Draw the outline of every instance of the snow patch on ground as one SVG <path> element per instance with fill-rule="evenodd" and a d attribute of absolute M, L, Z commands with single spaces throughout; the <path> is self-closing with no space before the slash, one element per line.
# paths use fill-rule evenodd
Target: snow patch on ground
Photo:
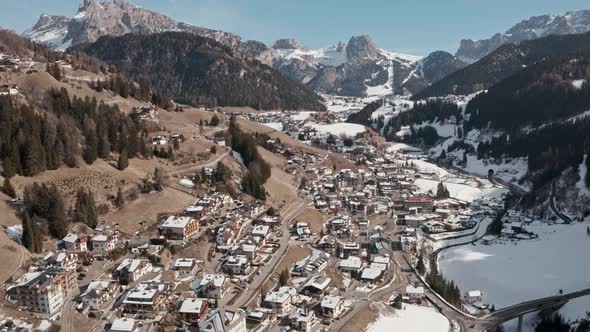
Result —
<path fill-rule="evenodd" d="M 438 166 L 428 162 L 421 160 L 414 160 L 413 163 L 415 168 L 424 173 L 431 173 L 435 174 L 440 178 L 444 177 L 449 176 L 450 173 L 446 170 Z"/>
<path fill-rule="evenodd" d="M 450 193 L 450 197 L 466 202 L 471 202 L 476 199 L 484 197 L 499 197 L 509 190 L 492 187 L 479 187 L 472 181 L 466 180 L 462 183 L 456 183 L 457 178 L 453 179 L 441 180 Z M 437 180 L 425 179 L 421 178 L 415 180 L 415 184 L 419 189 L 425 193 L 431 192 L 436 193 L 438 185 L 441 181 Z"/>
<path fill-rule="evenodd" d="M 499 164 L 494 163 L 483 160 L 478 160 L 476 156 L 472 155 L 467 155 L 467 163 L 465 167 L 460 167 L 466 172 L 483 176 L 487 176 L 490 169 L 494 170 L 494 177 L 498 178 L 505 181 L 510 182 L 526 191 L 529 191 L 529 187 L 526 183 L 518 184 L 518 180 L 525 176 L 528 171 L 528 165 L 527 158 L 514 158 Z"/>
<path fill-rule="evenodd" d="M 450 328 L 450 323 L 445 317 L 433 308 L 408 304 L 403 306 L 402 310 L 396 310 L 394 314 L 388 315 L 382 315 L 366 330 L 369 332 L 380 332 L 401 331 L 424 332 L 448 332 Z"/>
<path fill-rule="evenodd" d="M 426 126 L 430 126 L 434 128 L 437 132 L 440 137 L 454 137 L 457 125 L 448 123 L 442 123 L 436 122 L 432 123 L 428 122 L 425 122 L 415 127 L 417 130 L 417 128 L 421 128 Z"/>
<path fill-rule="evenodd" d="M 385 150 L 390 153 L 393 152 L 401 151 L 406 152 L 419 152 L 423 151 L 419 148 L 403 143 L 394 143 Z"/>
<path fill-rule="evenodd" d="M 308 123 L 308 125 L 315 129 L 319 132 L 325 134 L 332 134 L 337 136 L 344 135 L 352 137 L 358 134 L 366 131 L 365 127 L 361 125 L 348 123 L 321 124 L 313 123 Z"/>
<path fill-rule="evenodd" d="M 266 123 L 260 123 L 268 127 L 278 131 L 282 131 L 283 130 L 283 126 L 282 122 L 270 122 Z"/>
<path fill-rule="evenodd" d="M 304 112 L 298 112 L 292 115 L 291 116 L 292 119 L 296 121 L 304 121 L 310 117 L 313 116 L 311 115 L 317 113 L 315 112 L 306 111 Z"/>
<path fill-rule="evenodd" d="M 19 243 L 21 242 L 23 232 L 23 228 L 22 224 L 18 224 L 13 226 L 7 227 L 5 231 L 8 236 L 15 241 Z"/>
<path fill-rule="evenodd" d="M 573 87 L 577 89 L 581 89 L 583 85 L 586 81 L 585 79 L 579 79 L 577 80 L 573 80 L 571 83 Z"/>

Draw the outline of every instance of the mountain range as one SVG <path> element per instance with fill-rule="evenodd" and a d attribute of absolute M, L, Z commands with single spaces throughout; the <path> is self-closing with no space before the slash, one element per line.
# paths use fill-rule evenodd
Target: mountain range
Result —
<path fill-rule="evenodd" d="M 559 35 L 583 33 L 590 31 L 590 10 L 568 12 L 564 15 L 549 15 L 535 16 L 520 22 L 509 29 L 504 33 L 497 33 L 488 39 L 478 40 L 465 39 L 460 41 L 460 46 L 455 55 L 464 61 L 472 63 L 484 57 L 503 45 L 511 43 L 517 44 L 523 41 L 539 38 L 555 34 Z"/>
<path fill-rule="evenodd" d="M 94 0 L 84 0 L 79 6 L 77 14 L 72 18 L 42 14 L 37 23 L 30 29 L 24 32 L 23 36 L 54 49 L 63 50 L 75 45 L 94 42 L 103 36 L 118 36 L 128 33 L 148 34 L 169 31 L 182 31 L 194 33 L 201 36 L 213 39 L 229 46 L 236 46 L 241 40 L 239 36 L 226 32 L 199 27 L 184 23 L 178 22 L 171 18 L 129 3 L 123 0 L 116 0 L 101 2 Z"/>
<path fill-rule="evenodd" d="M 466 95 L 487 89 L 513 74 L 527 67 L 550 58 L 566 56 L 586 50 L 590 44 L 590 33 L 582 34 L 554 35 L 522 42 L 518 44 L 507 44 L 500 47 L 488 55 L 476 62 L 451 74 L 429 86 L 412 97 L 416 99 L 421 99 L 429 97 L 443 96 L 451 94 L 456 95 Z"/>
<path fill-rule="evenodd" d="M 298 41 L 291 39 L 278 40 L 270 46 L 258 41 L 242 41 L 240 37 L 231 33 L 199 27 L 176 21 L 169 17 L 134 5 L 122 0 L 99 2 L 95 0 L 84 0 L 74 17 L 52 16 L 43 14 L 32 28 L 24 32 L 23 36 L 55 49 L 63 50 L 76 45 L 93 43 L 103 36 L 120 36 L 128 33 L 149 34 L 170 31 L 190 32 L 202 37 L 210 38 L 230 48 L 235 52 L 257 60 L 278 70 L 291 79 L 306 85 L 318 92 L 352 96 L 399 94 L 414 94 L 435 81 L 467 65 L 448 53 L 440 51 L 424 57 L 400 54 L 381 49 L 367 36 L 354 36 L 346 43 L 340 42 L 326 48 L 315 50 L 306 49 Z"/>
<path fill-rule="evenodd" d="M 455 55 L 442 51 L 436 51 L 424 57 L 402 54 L 381 49 L 368 35 L 354 36 L 345 42 L 338 42 L 322 49 L 307 49 L 296 39 L 280 39 L 270 45 L 254 40 L 244 41 L 236 34 L 199 27 L 176 21 L 169 17 L 134 5 L 122 0 L 99 2 L 95 0 L 84 0 L 74 17 L 42 15 L 34 27 L 24 33 L 25 37 L 54 48 L 63 50 L 72 46 L 94 43 L 102 36 L 119 36 L 129 33 L 144 35 L 169 31 L 186 32 L 214 40 L 230 49 L 234 55 L 254 59 L 275 69 L 293 81 L 300 83 L 318 93 L 362 97 L 366 96 L 411 95 L 417 98 L 450 94 L 468 94 L 488 87 L 520 69 L 556 52 L 564 52 L 554 48 L 564 43 L 567 49 L 576 49 L 575 40 L 554 38 L 548 41 L 552 46 L 546 47 L 545 42 L 536 43 L 534 39 L 553 35 L 578 34 L 590 30 L 590 11 L 569 12 L 561 16 L 552 15 L 536 16 L 520 22 L 503 33 L 499 33 L 486 40 L 463 40 Z"/>

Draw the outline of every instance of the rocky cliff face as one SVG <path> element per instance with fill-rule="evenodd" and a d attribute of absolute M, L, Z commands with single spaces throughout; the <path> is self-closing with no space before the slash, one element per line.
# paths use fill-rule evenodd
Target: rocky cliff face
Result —
<path fill-rule="evenodd" d="M 316 91 L 324 93 L 351 96 L 366 96 L 370 95 L 381 96 L 392 94 L 413 94 L 421 90 L 450 73 L 467 65 L 447 52 L 435 52 L 425 58 L 386 51 L 378 47 L 369 36 L 354 36 L 346 43 L 341 42 L 326 48 L 315 50 L 306 49 L 297 41 L 290 39 L 277 40 L 272 47 L 276 51 L 273 66 L 290 78 L 308 85 Z"/>
<path fill-rule="evenodd" d="M 150 34 L 167 31 L 185 31 L 194 33 L 201 36 L 210 38 L 232 47 L 240 43 L 240 38 L 235 35 L 221 31 L 208 29 L 177 22 L 173 19 L 164 15 L 139 7 L 122 0 L 115 0 L 104 2 L 98 2 L 94 0 L 85 0 L 80 4 L 77 14 L 71 18 L 56 16 L 42 15 L 35 26 L 23 34 L 27 38 L 53 48 L 63 50 L 74 45 L 93 42 L 105 35 L 118 36 L 128 33 Z"/>
<path fill-rule="evenodd" d="M 544 37 L 553 34 L 563 35 L 567 34 L 584 33 L 590 31 L 590 10 L 569 12 L 562 16 L 546 15 L 532 17 L 517 24 L 504 33 L 498 33 L 488 39 L 474 41 L 469 39 L 462 40 L 456 56 L 461 59 L 468 62 L 474 62 L 489 54 L 502 45 L 509 43 L 519 43 L 525 40 L 529 40 Z"/>

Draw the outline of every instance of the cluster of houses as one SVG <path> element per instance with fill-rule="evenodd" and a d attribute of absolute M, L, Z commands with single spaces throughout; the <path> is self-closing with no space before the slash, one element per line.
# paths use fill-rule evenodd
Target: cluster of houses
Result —
<path fill-rule="evenodd" d="M 158 115 L 158 111 L 156 107 L 151 105 L 149 106 L 134 107 L 131 111 L 132 114 L 137 114 L 140 120 L 153 120 L 157 119 Z"/>
<path fill-rule="evenodd" d="M 8 298 L 16 304 L 47 319 L 55 319 L 60 313 L 69 293 L 78 288 L 77 280 L 82 279 L 77 272 L 84 272 L 84 266 L 97 257 L 104 257 L 117 247 L 119 240 L 119 231 L 117 225 L 110 226 L 102 225 L 89 234 L 83 233 L 78 234 L 70 232 L 59 242 L 57 251 L 51 251 L 30 268 L 28 272 L 8 286 L 7 290 Z M 93 303 L 101 301 L 97 298 Z"/>
<path fill-rule="evenodd" d="M 5 71 L 15 70 L 18 69 L 21 62 L 21 58 L 19 56 L 1 53 L 0 54 L 0 72 Z"/>

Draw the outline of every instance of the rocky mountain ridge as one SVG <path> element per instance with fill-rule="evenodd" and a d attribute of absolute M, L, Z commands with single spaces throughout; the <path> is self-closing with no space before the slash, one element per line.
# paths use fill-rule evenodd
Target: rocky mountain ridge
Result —
<path fill-rule="evenodd" d="M 509 29 L 504 33 L 498 33 L 488 39 L 476 40 L 467 39 L 461 40 L 459 48 L 455 55 L 464 61 L 472 63 L 486 56 L 504 44 L 513 43 L 517 44 L 523 41 L 540 38 L 554 34 L 560 35 L 569 34 L 584 33 L 590 31 L 590 10 L 568 12 L 564 15 L 549 15 L 535 16 L 520 22 Z"/>
<path fill-rule="evenodd" d="M 178 22 L 169 17 L 140 7 L 123 0 L 116 0 L 101 2 L 94 0 L 84 0 L 80 5 L 76 15 L 71 18 L 42 14 L 37 23 L 30 29 L 24 32 L 23 36 L 51 48 L 64 50 L 71 46 L 94 42 L 105 35 L 118 36 L 128 33 L 148 34 L 169 31 L 182 31 L 194 33 L 200 36 L 210 38 L 229 46 L 235 46 L 241 42 L 240 37 L 231 33 L 199 27 L 184 23 Z"/>
<path fill-rule="evenodd" d="M 230 48 L 234 51 L 273 67 L 292 80 L 306 85 L 317 92 L 350 96 L 356 96 L 400 94 L 413 94 L 430 85 L 434 80 L 465 66 L 462 62 L 447 53 L 444 61 L 436 61 L 438 68 L 427 66 L 422 69 L 422 62 L 427 63 L 434 57 L 440 58 L 440 53 L 424 58 L 387 51 L 379 48 L 371 38 L 365 35 L 351 37 L 348 42 L 340 42 L 325 48 L 314 50 L 305 48 L 296 39 L 280 39 L 270 46 L 258 41 L 242 41 L 240 37 L 231 33 L 199 27 L 176 21 L 169 17 L 134 5 L 122 0 L 114 0 L 102 2 L 95 0 L 84 0 L 80 6 L 76 15 L 71 18 L 43 14 L 35 25 L 23 34 L 27 38 L 55 49 L 64 50 L 72 46 L 92 43 L 104 36 L 119 36 L 129 33 L 141 34 L 145 35 L 169 31 L 190 32 L 202 37 L 210 38 Z M 435 71 L 439 73 L 429 74 Z"/>

